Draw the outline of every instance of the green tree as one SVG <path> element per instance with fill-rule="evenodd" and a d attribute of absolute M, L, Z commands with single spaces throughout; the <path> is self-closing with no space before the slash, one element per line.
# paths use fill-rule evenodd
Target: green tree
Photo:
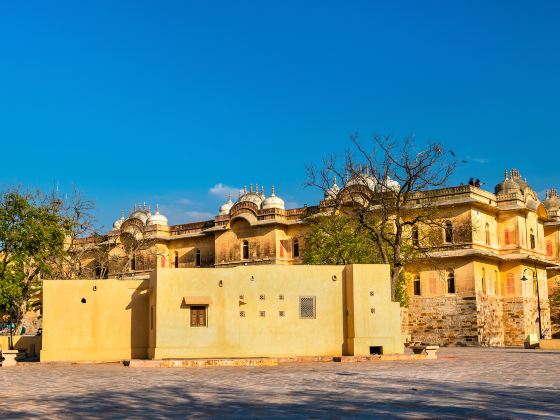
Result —
<path fill-rule="evenodd" d="M 303 251 L 303 259 L 306 264 L 331 264 L 335 265 L 356 264 L 380 264 L 385 263 L 370 232 L 362 227 L 354 218 L 340 212 L 316 214 L 306 218 L 309 226 L 309 231 L 306 237 L 305 247 Z M 395 298 L 402 306 L 408 306 L 408 298 L 404 273 L 402 272 L 396 287 Z"/>
<path fill-rule="evenodd" d="M 331 215 L 319 214 L 307 218 L 309 225 L 309 232 L 306 238 L 303 253 L 303 259 L 306 264 L 331 264 L 335 265 L 381 263 L 381 257 L 375 253 L 375 249 L 369 235 L 350 218 L 343 215 Z"/>
<path fill-rule="evenodd" d="M 66 221 L 59 211 L 60 202 L 46 197 L 38 193 L 25 193 L 15 190 L 10 190 L 0 193 L 0 311 L 9 315 L 11 320 L 16 326 L 16 331 L 20 327 L 24 316 L 28 309 L 30 301 L 39 289 L 41 276 L 50 272 L 54 263 L 64 252 L 64 245 L 65 237 L 68 231 Z"/>

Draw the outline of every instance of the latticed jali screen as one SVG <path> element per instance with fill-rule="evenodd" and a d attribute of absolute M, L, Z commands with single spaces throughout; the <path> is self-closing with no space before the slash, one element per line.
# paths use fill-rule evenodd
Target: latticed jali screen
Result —
<path fill-rule="evenodd" d="M 300 318 L 315 318 L 316 314 L 316 312 L 315 297 L 311 296 L 306 296 L 308 297 L 300 297 Z"/>

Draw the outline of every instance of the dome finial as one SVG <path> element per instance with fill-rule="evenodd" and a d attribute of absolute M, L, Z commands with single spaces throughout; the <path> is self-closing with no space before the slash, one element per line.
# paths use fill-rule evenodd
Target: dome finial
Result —
<path fill-rule="evenodd" d="M 123 208 L 121 215 L 121 219 L 124 220 L 124 210 Z"/>
<path fill-rule="evenodd" d="M 336 173 L 333 178 L 333 186 L 337 186 L 337 178 Z"/>
<path fill-rule="evenodd" d="M 263 195 L 264 197 L 265 193 L 264 186 L 261 186 L 261 195 Z"/>
<path fill-rule="evenodd" d="M 272 185 L 271 190 L 271 196 L 275 196 L 275 187 L 276 186 Z"/>
<path fill-rule="evenodd" d="M 245 184 L 244 186 L 243 193 L 246 194 L 247 193 L 247 189 Z"/>
<path fill-rule="evenodd" d="M 228 201 L 231 201 L 231 192 L 228 192 Z"/>
<path fill-rule="evenodd" d="M 505 180 L 508 180 L 508 171 L 509 170 L 505 169 Z"/>
<path fill-rule="evenodd" d="M 156 214 L 159 214 L 159 205 L 160 204 L 156 203 Z"/>
<path fill-rule="evenodd" d="M 255 192 L 258 193 L 259 191 L 259 186 L 257 182 L 255 185 Z"/>

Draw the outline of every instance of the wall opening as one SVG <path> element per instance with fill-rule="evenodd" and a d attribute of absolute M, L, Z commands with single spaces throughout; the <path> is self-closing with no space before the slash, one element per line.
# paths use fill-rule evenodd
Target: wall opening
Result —
<path fill-rule="evenodd" d="M 369 349 L 370 355 L 382 355 L 383 353 L 383 347 L 381 346 L 370 346 Z"/>

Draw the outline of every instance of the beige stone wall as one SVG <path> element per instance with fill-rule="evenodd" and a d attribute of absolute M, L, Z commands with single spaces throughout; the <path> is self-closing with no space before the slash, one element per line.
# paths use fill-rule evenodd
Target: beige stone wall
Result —
<path fill-rule="evenodd" d="M 382 346 L 385 353 L 402 353 L 399 303 L 390 302 L 390 283 L 388 267 L 381 265 L 325 266 L 273 266 L 259 265 L 209 269 L 165 269 L 154 272 L 150 282 L 150 310 L 154 313 L 150 328 L 150 345 L 149 354 L 151 358 L 286 356 L 369 354 L 369 346 Z M 208 322 L 206 327 L 190 327 L 190 301 L 206 301 Z M 312 319 L 300 318 L 299 298 L 303 296 L 313 296 L 316 302 L 316 317 Z"/>
<path fill-rule="evenodd" d="M 551 328 L 552 338 L 560 338 L 560 305 L 552 303 L 554 299 L 556 294 L 560 294 L 560 277 L 556 272 L 555 275 L 548 279 L 548 293 L 550 301 Z"/>
<path fill-rule="evenodd" d="M 409 330 L 414 341 L 420 341 L 444 346 L 453 345 L 478 345 L 478 340 L 476 299 L 475 295 L 449 295 L 437 297 L 415 297 L 410 300 L 409 311 Z"/>
<path fill-rule="evenodd" d="M 257 226 L 252 226 L 245 219 L 239 218 L 231 222 L 230 229 L 223 232 L 216 233 L 215 238 L 215 243 L 216 263 L 218 266 L 224 264 L 238 264 L 243 262 L 242 253 L 242 244 L 245 239 L 249 244 L 249 261 L 253 263 L 259 262 L 264 263 L 275 259 L 277 252 L 277 237 L 278 233 L 277 226 L 273 225 Z"/>
<path fill-rule="evenodd" d="M 385 354 L 402 353 L 403 345 L 400 329 L 400 311 L 398 303 L 390 301 L 390 286 L 389 267 L 384 265 L 306 266 L 257 265 L 228 268 L 156 269 L 149 280 L 46 280 L 43 287 L 44 309 L 42 361 L 114 361 L 133 358 L 150 358 L 308 356 L 368 355 L 372 346 L 382 348 Z M 191 324 L 191 306 L 206 307 L 206 325 L 196 327 Z M 300 297 L 313 297 L 315 301 L 315 315 L 308 318 L 300 315 Z"/>
<path fill-rule="evenodd" d="M 504 346 L 505 340 L 505 333 L 504 328 L 502 299 L 498 296 L 484 293 L 476 293 L 477 318 L 478 340 L 481 345 L 488 346 Z"/>
<path fill-rule="evenodd" d="M 43 285 L 43 328 L 41 361 L 116 361 L 126 359 L 147 357 L 148 335 L 148 281 L 136 280 L 44 280 Z"/>
<path fill-rule="evenodd" d="M 528 334 L 538 335 L 538 307 L 536 298 L 516 297 L 508 297 L 503 299 L 504 327 L 504 344 L 507 346 L 521 346 Z M 541 301 L 541 308 L 542 328 L 545 338 L 550 338 L 551 325 L 550 322 L 550 308 L 548 298 Z"/>
<path fill-rule="evenodd" d="M 465 259 L 456 259 L 436 262 L 432 265 L 427 265 L 412 267 L 408 269 L 407 278 L 407 290 L 410 297 L 414 297 L 414 278 L 418 275 L 420 276 L 421 292 L 421 298 L 430 297 L 449 296 L 447 292 L 447 277 L 449 272 L 453 271 L 455 278 L 455 287 L 456 293 L 474 293 L 474 276 L 473 271 L 474 269 L 473 262 Z M 413 271 L 415 267 L 417 271 Z"/>
<path fill-rule="evenodd" d="M 173 268 L 175 264 L 175 252 L 177 252 L 178 260 L 179 263 L 178 268 L 191 268 L 196 266 L 196 251 L 199 250 L 201 257 L 201 267 L 211 267 L 214 265 L 215 255 L 215 242 L 213 236 L 201 236 L 195 237 L 174 240 L 168 242 L 168 251 L 166 255 L 166 260 L 163 267 L 160 260 L 159 268 Z"/>
<path fill-rule="evenodd" d="M 26 352 L 28 357 L 34 357 L 39 356 L 42 344 L 42 337 L 35 335 L 15 335 L 11 337 L 13 348 L 18 350 L 22 350 Z M 0 349 L 5 350 L 10 350 L 10 336 L 0 336 Z"/>

